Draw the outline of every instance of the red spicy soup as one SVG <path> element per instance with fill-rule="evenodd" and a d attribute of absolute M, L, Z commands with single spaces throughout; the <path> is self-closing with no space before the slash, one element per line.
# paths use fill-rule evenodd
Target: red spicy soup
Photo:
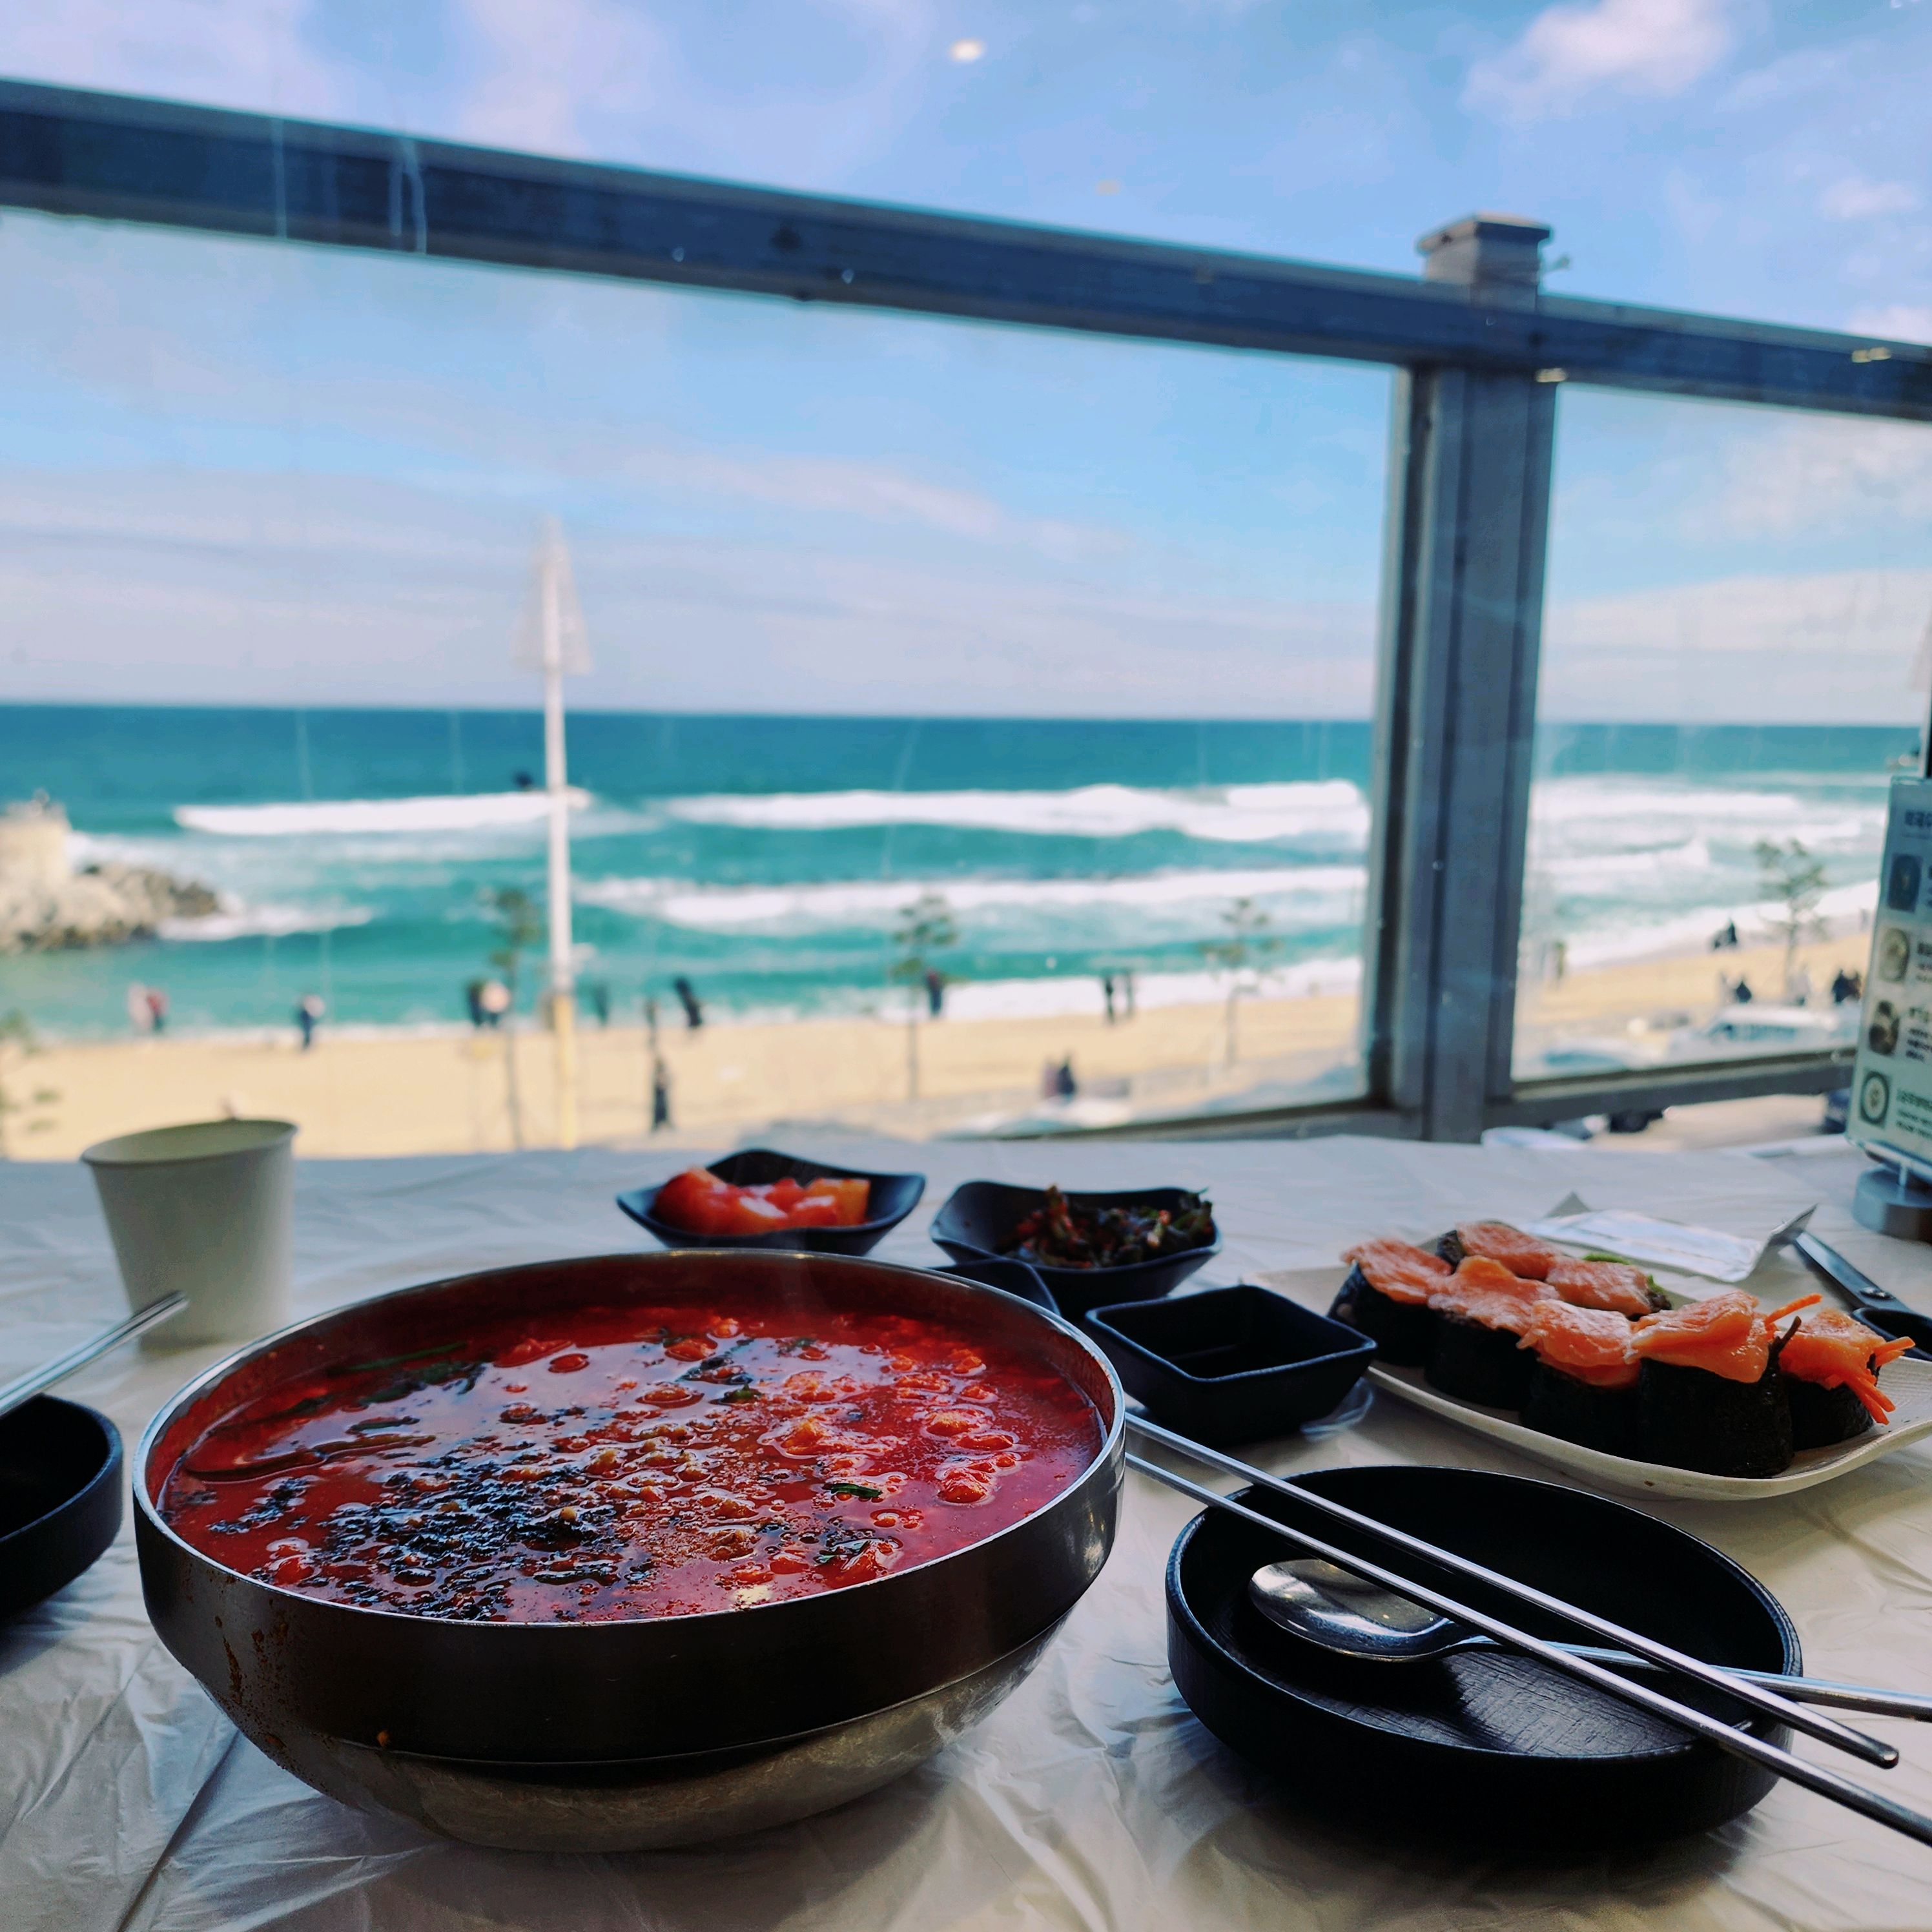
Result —
<path fill-rule="evenodd" d="M 222 1418 L 183 1454 L 160 1492 L 161 1514 L 184 1540 L 229 1569 L 332 1601 L 442 1618 L 499 1621 L 603 1620 L 692 1614 L 799 1597 L 861 1582 L 959 1550 L 1029 1514 L 1076 1480 L 1099 1449 L 1100 1424 L 1088 1397 L 1049 1366 L 959 1327 L 868 1310 L 773 1312 L 662 1306 L 587 1308 L 545 1319 L 502 1318 L 421 1353 L 336 1365 L 291 1379 Z"/>

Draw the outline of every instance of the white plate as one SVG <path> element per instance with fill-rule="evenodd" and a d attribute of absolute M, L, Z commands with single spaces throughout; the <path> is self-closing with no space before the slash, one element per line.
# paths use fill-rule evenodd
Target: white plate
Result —
<path fill-rule="evenodd" d="M 1596 1485 L 1633 1495 L 1724 1502 L 1749 1501 L 1786 1495 L 1826 1482 L 1932 1434 L 1932 1361 L 1900 1358 L 1883 1370 L 1881 1386 L 1897 1405 L 1890 1423 L 1840 1445 L 1799 1453 L 1787 1469 L 1775 1477 L 1752 1478 L 1720 1475 L 1614 1456 L 1525 1426 L 1507 1412 L 1482 1407 L 1444 1395 L 1426 1384 L 1421 1370 L 1372 1365 L 1366 1377 L 1378 1390 L 1497 1440 L 1538 1461 L 1573 1472 Z M 1325 1314 L 1346 1270 L 1332 1267 L 1258 1274 L 1256 1282 Z M 1696 1298 L 1665 1288 L 1673 1304 Z"/>

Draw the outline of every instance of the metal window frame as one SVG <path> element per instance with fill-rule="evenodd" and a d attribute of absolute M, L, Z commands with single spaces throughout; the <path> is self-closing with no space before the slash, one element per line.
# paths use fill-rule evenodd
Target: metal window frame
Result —
<path fill-rule="evenodd" d="M 1375 736 L 1374 814 L 1362 1042 L 1367 1096 L 1357 1102 L 1138 1121 L 1121 1132 L 1221 1137 L 1348 1130 L 1468 1140 L 1486 1126 L 1760 1093 L 1824 1090 L 1848 1078 L 1849 1054 L 1780 1056 L 1582 1080 L 1515 1082 L 1510 1054 L 1556 398 L 1563 382 L 1932 424 L 1932 350 L 1924 346 L 1546 295 L 1536 284 L 1537 229 L 1478 220 L 1439 232 L 1429 278 L 1410 278 L 957 216 L 484 149 L 404 135 L 16 82 L 0 82 L 0 207 L 268 239 L 1382 365 L 1396 369 Z"/>

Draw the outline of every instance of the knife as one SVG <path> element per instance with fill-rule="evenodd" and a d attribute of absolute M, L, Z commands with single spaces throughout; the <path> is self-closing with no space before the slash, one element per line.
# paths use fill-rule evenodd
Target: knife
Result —
<path fill-rule="evenodd" d="M 1791 1244 L 1814 1272 L 1835 1286 L 1850 1304 L 1851 1313 L 1875 1330 L 1892 1338 L 1909 1338 L 1916 1345 L 1911 1353 L 1922 1359 L 1932 1358 L 1932 1317 L 1921 1314 L 1895 1295 L 1876 1284 L 1840 1254 L 1808 1232 L 1798 1233 Z"/>

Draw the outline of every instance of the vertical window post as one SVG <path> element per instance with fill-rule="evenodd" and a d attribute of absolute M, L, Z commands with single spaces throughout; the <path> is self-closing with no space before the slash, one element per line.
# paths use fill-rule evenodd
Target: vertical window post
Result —
<path fill-rule="evenodd" d="M 1425 1138 L 1474 1140 L 1481 1132 L 1487 1105 L 1509 1097 L 1517 949 L 1526 849 L 1558 370 L 1494 371 L 1418 363 L 1400 374 L 1394 404 L 1373 780 L 1376 808 L 1370 903 L 1374 970 L 1364 1019 L 1370 1084 Z M 1544 226 L 1514 218 L 1478 214 L 1422 237 L 1426 280 L 1466 287 L 1470 303 L 1492 311 L 1537 305 Z"/>

